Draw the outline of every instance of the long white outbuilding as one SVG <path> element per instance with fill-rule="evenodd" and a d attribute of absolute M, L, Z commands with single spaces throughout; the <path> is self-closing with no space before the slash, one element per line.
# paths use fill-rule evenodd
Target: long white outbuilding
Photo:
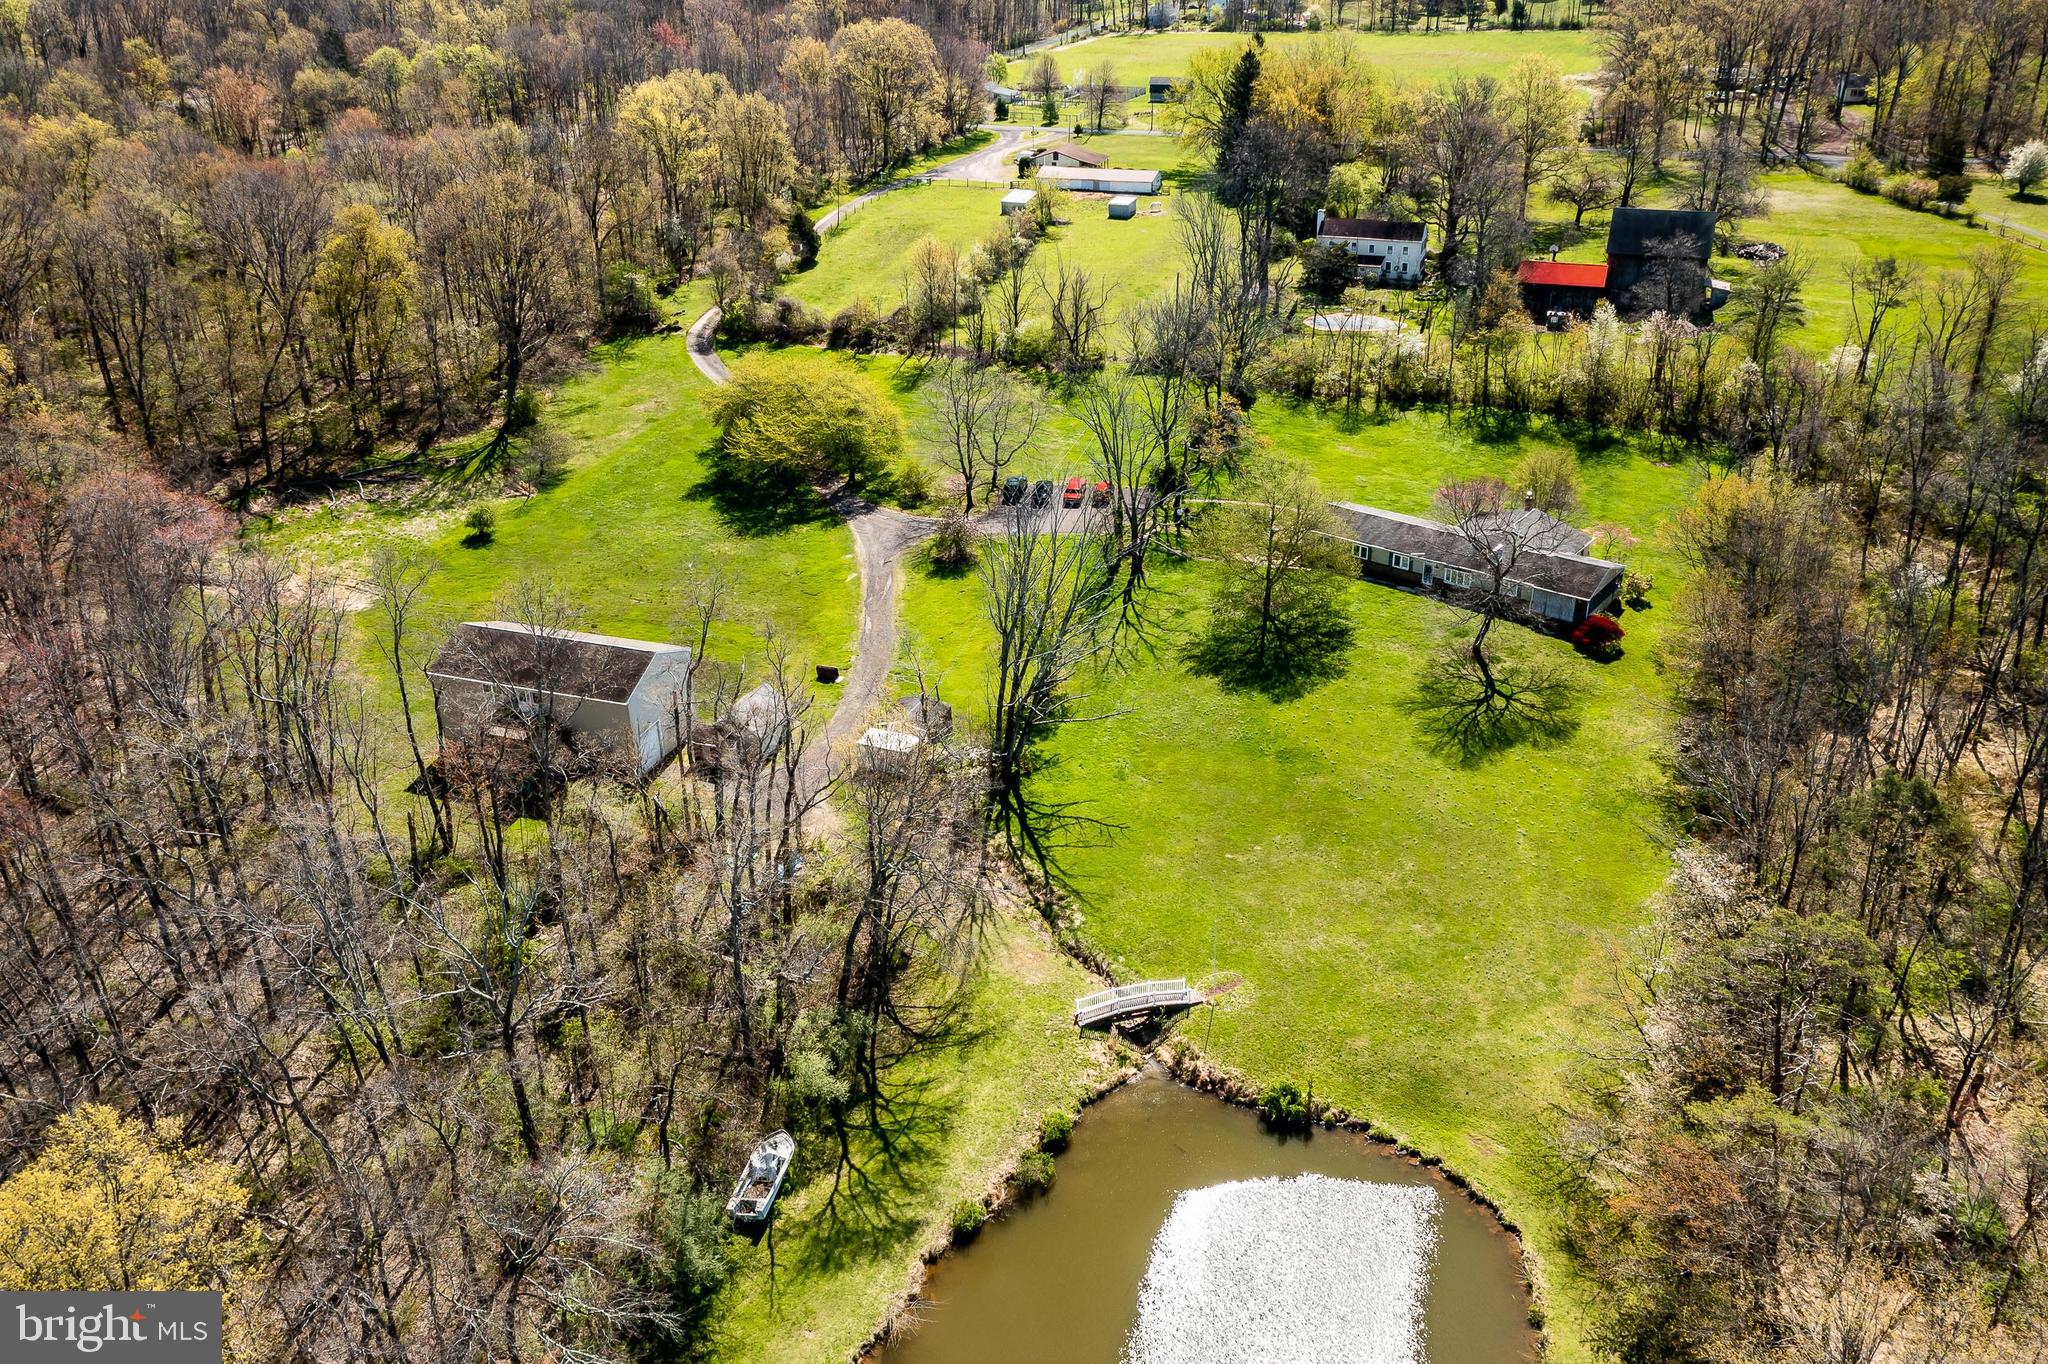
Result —
<path fill-rule="evenodd" d="M 1037 180 L 1059 185 L 1072 191 L 1116 194 L 1157 194 L 1160 190 L 1162 179 L 1160 171 L 1116 168 L 1045 165 L 1036 170 Z"/>

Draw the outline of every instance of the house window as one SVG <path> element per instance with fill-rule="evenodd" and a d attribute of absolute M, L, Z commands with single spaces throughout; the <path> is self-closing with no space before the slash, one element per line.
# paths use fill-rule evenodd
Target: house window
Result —
<path fill-rule="evenodd" d="M 1467 571 L 1447 567 L 1442 570 L 1441 575 L 1443 581 L 1453 586 L 1460 587 L 1470 586 L 1471 576 Z"/>
<path fill-rule="evenodd" d="M 1389 552 L 1389 563 L 1393 568 L 1407 570 L 1411 568 L 1411 561 L 1409 556 L 1402 554 Z"/>
<path fill-rule="evenodd" d="M 1366 560 L 1370 558 L 1370 547 L 1362 544 L 1353 543 L 1352 552 L 1355 559 Z"/>

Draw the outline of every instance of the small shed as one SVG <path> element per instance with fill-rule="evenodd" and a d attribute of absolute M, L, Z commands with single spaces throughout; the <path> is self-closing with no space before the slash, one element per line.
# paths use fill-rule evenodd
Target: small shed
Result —
<path fill-rule="evenodd" d="M 717 725 L 723 748 L 744 763 L 762 763 L 774 757 L 788 739 L 791 717 L 788 700 L 770 683 L 764 682 L 734 701 Z"/>
<path fill-rule="evenodd" d="M 1177 95 L 1180 85 L 1176 78 L 1165 76 L 1152 76 L 1148 83 L 1149 102 L 1154 103 L 1166 102 Z"/>
<path fill-rule="evenodd" d="M 859 767 L 866 772 L 887 775 L 899 775 L 909 770 L 921 741 L 918 735 L 888 728 L 872 727 L 865 731 L 857 746 Z"/>
<path fill-rule="evenodd" d="M 1137 205 L 1137 197 L 1131 194 L 1119 194 L 1108 200 L 1108 218 L 1113 219 L 1130 219 L 1136 217 Z"/>
<path fill-rule="evenodd" d="M 1000 213 L 1004 215 L 1022 211 L 1030 211 L 1037 198 L 1037 191 L 1017 187 L 1005 193 L 1000 202 Z"/>
<path fill-rule="evenodd" d="M 928 740 L 937 741 L 949 737 L 953 726 L 953 707 L 928 693 L 905 697 L 900 707 L 903 728 Z"/>

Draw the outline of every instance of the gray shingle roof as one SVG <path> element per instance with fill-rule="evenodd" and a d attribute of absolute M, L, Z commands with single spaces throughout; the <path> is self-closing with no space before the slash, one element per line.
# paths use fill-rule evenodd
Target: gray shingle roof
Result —
<path fill-rule="evenodd" d="M 522 624 L 500 620 L 462 623 L 451 634 L 428 667 L 429 676 L 467 679 L 493 685 L 620 703 L 630 697 L 653 660 L 659 655 L 690 652 L 682 646 L 571 631 L 537 630 Z"/>
<path fill-rule="evenodd" d="M 1105 155 L 1071 142 L 1060 142 L 1045 148 L 1042 154 L 1047 155 L 1057 154 L 1088 167 L 1107 167 L 1110 159 Z"/>
<path fill-rule="evenodd" d="M 1398 222 L 1380 219 L 1344 218 L 1326 215 L 1318 229 L 1318 236 L 1327 236 L 1398 241 L 1423 241 L 1426 226 L 1420 222 Z"/>
<path fill-rule="evenodd" d="M 1647 256 L 1650 243 L 1688 237 L 1696 244 L 1698 261 L 1705 261 L 1711 248 L 1716 220 L 1714 213 L 1703 211 L 1630 208 L 1615 208 L 1610 223 L 1607 251 L 1610 256 Z"/>
<path fill-rule="evenodd" d="M 1582 601 L 1593 602 L 1622 571 L 1622 564 L 1580 554 L 1591 538 L 1539 511 L 1516 509 L 1502 517 L 1526 537 L 1509 580 Z M 1491 568 L 1482 552 L 1458 529 L 1438 522 L 1351 503 L 1337 502 L 1329 504 L 1339 524 L 1338 538 L 1475 572 L 1487 572 Z M 1552 545 L 1551 532 L 1526 518 L 1532 515 L 1569 534 Z"/>

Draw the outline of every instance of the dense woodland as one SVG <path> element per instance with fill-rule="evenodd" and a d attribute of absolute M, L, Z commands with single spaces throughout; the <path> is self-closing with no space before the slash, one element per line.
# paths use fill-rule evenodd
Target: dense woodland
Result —
<path fill-rule="evenodd" d="M 1823 354 L 1792 345 L 1811 271 L 1794 257 L 1752 270 L 1712 328 L 1659 308 L 1539 334 L 1506 278 L 1544 198 L 1593 213 L 1659 185 L 1741 234 L 1761 166 L 1837 135 L 1845 71 L 1871 78 L 1859 136 L 1884 173 L 1949 180 L 2042 134 L 2048 11 L 2042 4 L 1607 4 L 1589 112 L 1547 62 L 1417 89 L 1323 41 L 1200 56 L 1176 116 L 1215 171 L 1176 211 L 1181 288 L 1111 329 L 1101 281 L 1066 263 L 1027 300 L 1028 220 L 964 254 L 924 250 L 894 316 L 809 317 L 776 286 L 815 243 L 806 210 L 982 120 L 990 50 L 1122 11 L 1049 4 L 275 8 L 26 2 L 0 11 L 0 1091 L 0 1277 L 23 1284 L 225 1282 L 253 1358 L 662 1358 L 699 1348 L 724 1274 L 718 1189 L 764 1118 L 819 1138 L 832 1215 L 854 1217 L 916 1095 L 896 1077 L 951 1038 L 990 907 L 991 861 L 1040 862 L 1076 813 L 1033 803 L 1032 754 L 1077 676 L 1151 645 L 1147 565 L 1172 547 L 1218 564 L 1216 667 L 1275 690 L 1345 645 L 1313 484 L 1248 452 L 1243 407 L 1275 394 L 1347 408 L 1435 404 L 1481 421 L 1542 412 L 1581 432 L 1647 431 L 1715 474 L 1669 534 L 1688 564 L 1673 824 L 1688 836 L 1653 934 L 1617 965 L 1620 1014 L 1562 1123 L 1555 1171 L 1604 1347 L 1626 1361 L 2038 1359 L 2048 1142 L 2037 967 L 2048 934 L 2048 328 L 2006 245 L 1936 276 L 1884 259 L 1857 267 L 1853 325 Z M 703 276 L 739 331 L 931 356 L 947 455 L 968 492 L 994 484 L 1058 393 L 1085 422 L 1116 500 L 1107 534 L 979 546 L 997 656 L 986 773 L 965 774 L 939 748 L 900 781 L 833 771 L 806 731 L 653 788 L 621 770 L 556 787 L 546 724 L 523 746 L 437 754 L 431 732 L 374 733 L 337 595 L 237 540 L 236 510 L 315 487 L 424 477 L 443 438 L 488 430 L 509 477 L 551 457 L 532 395 L 598 337 L 656 326 L 672 289 Z M 1323 205 L 1424 217 L 1440 252 L 1418 304 L 1444 323 L 1403 339 L 1299 338 L 1298 301 L 1342 286 L 1299 234 Z M 720 398 L 728 455 L 786 487 L 874 476 L 902 438 L 781 447 L 751 419 L 833 396 L 764 367 Z M 1487 626 L 1522 609 L 1498 582 L 1463 594 L 1479 638 L 1452 665 L 1442 700 L 1510 737 L 1546 689 L 1489 651 Z M 383 556 L 362 590 L 383 683 L 418 701 L 426 564 Z M 162 1194 L 140 1229 L 47 1225 L 31 1213 L 109 1167 Z M 704 665 L 707 716 L 762 679 L 802 695 L 772 643 L 763 656 Z M 701 642 L 733 608 L 725 583 L 672 584 L 678 627 Z M 544 584 L 523 584 L 502 607 L 548 636 L 572 615 Z M 1447 485 L 1443 515 L 1479 532 L 1503 489 Z M 1442 26 L 1445 12 L 1353 3 L 1329 23 Z M 1193 487 L 1252 507 L 1189 527 L 1172 495 Z"/>

